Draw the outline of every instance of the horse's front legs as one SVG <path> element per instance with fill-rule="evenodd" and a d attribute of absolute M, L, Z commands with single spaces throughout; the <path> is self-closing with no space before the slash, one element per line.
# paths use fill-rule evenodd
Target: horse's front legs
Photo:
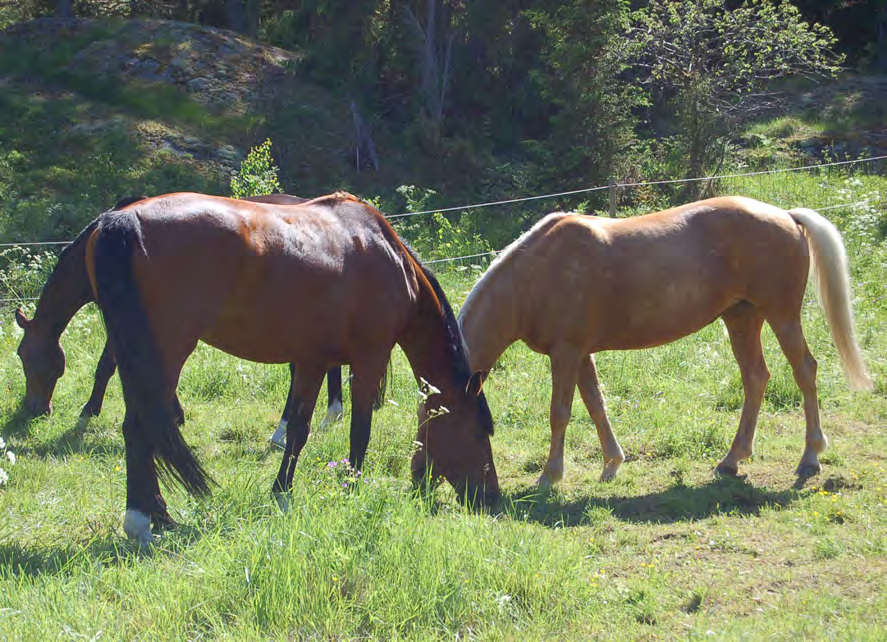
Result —
<path fill-rule="evenodd" d="M 604 468 L 601 475 L 601 481 L 609 481 L 615 478 L 619 468 L 625 459 L 624 453 L 613 432 L 606 411 L 605 402 L 600 389 L 593 356 L 589 355 L 583 362 L 579 372 L 578 385 L 582 399 L 595 425 L 602 449 Z"/>
<path fill-rule="evenodd" d="M 310 422 L 323 379 L 323 369 L 302 365 L 295 374 L 292 384 L 292 395 L 290 401 L 290 410 L 286 426 L 286 442 L 279 472 L 272 487 L 272 492 L 282 510 L 288 510 L 288 500 L 286 494 L 291 488 L 295 467 L 302 449 L 307 441 L 310 430 Z"/>
<path fill-rule="evenodd" d="M 116 362 L 109 342 L 107 340 L 96 368 L 93 388 L 89 399 L 81 411 L 78 423 L 78 428 L 84 429 L 91 418 L 98 416 L 101 412 L 104 398 L 108 384 L 110 379 L 116 371 Z"/>
<path fill-rule="evenodd" d="M 571 417 L 572 403 L 583 356 L 570 346 L 560 346 L 550 352 L 552 376 L 552 396 L 550 410 L 551 440 L 548 460 L 537 484 L 544 487 L 557 483 L 562 480 L 564 473 L 564 446 L 566 429 Z"/>
<path fill-rule="evenodd" d="M 328 399 L 327 412 L 320 425 L 321 429 L 331 425 L 341 420 L 344 414 L 343 399 L 342 372 L 342 367 L 339 366 L 332 369 L 327 372 L 327 385 Z"/>
<path fill-rule="evenodd" d="M 351 401 L 352 405 L 351 416 L 349 462 L 353 469 L 362 473 L 362 469 L 370 438 L 374 402 L 390 355 L 390 348 L 387 351 L 368 356 L 358 362 L 351 364 L 352 379 L 351 384 Z"/>
<path fill-rule="evenodd" d="M 342 368 L 339 366 L 328 371 L 327 375 L 328 393 L 329 399 L 327 413 L 319 428 L 324 428 L 340 420 L 343 415 L 342 382 Z M 293 362 L 289 364 L 291 380 L 286 403 L 278 427 L 270 439 L 271 444 L 281 449 L 285 449 L 285 438 L 290 410 L 292 405 L 294 393 L 294 383 L 296 375 L 296 366 Z"/>

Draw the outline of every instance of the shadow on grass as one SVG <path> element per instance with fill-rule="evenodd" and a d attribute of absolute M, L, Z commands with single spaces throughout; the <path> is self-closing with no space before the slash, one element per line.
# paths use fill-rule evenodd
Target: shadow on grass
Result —
<path fill-rule="evenodd" d="M 121 440 L 112 440 L 100 434 L 93 433 L 88 431 L 88 427 L 76 421 L 73 426 L 56 439 L 46 443 L 38 443 L 21 446 L 16 449 L 19 454 L 32 455 L 37 457 L 60 456 L 74 454 L 83 454 L 119 457 L 125 455 L 124 446 Z M 27 436 L 31 429 L 32 419 L 24 409 L 18 409 L 1 428 L 3 437 L 14 436 L 20 437 Z"/>
<path fill-rule="evenodd" d="M 16 542 L 0 542 L 0 567 L 6 570 L 10 575 L 35 577 L 68 574 L 76 565 L 115 567 L 141 556 L 133 544 L 109 534 L 92 540 L 85 545 L 76 542 L 61 546 L 39 544 L 29 545 Z"/>
<path fill-rule="evenodd" d="M 701 486 L 687 486 L 678 484 L 664 491 L 636 496 L 590 497 L 577 499 L 560 497 L 556 492 L 546 493 L 535 489 L 503 495 L 506 511 L 519 518 L 549 526 L 578 526 L 596 521 L 595 513 L 602 511 L 624 521 L 662 524 L 693 521 L 724 513 L 755 516 L 766 506 L 787 506 L 799 496 L 795 489 L 775 491 L 757 487 L 742 478 L 716 478 Z"/>

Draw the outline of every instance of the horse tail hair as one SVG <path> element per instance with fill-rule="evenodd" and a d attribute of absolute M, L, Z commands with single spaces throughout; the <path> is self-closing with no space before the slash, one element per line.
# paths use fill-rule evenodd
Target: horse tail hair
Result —
<path fill-rule="evenodd" d="M 373 410 L 379 410 L 384 406 L 387 390 L 388 382 L 392 375 L 392 362 L 389 358 L 388 364 L 380 381 L 376 396 L 375 396 L 373 404 Z"/>
<path fill-rule="evenodd" d="M 810 247 L 811 261 L 811 275 L 815 284 L 820 304 L 824 310 L 833 341 L 838 353 L 845 376 L 851 389 L 858 390 L 873 390 L 873 384 L 865 365 L 854 331 L 848 261 L 840 233 L 832 223 L 812 209 L 800 208 L 787 211 L 791 217 L 801 225 Z"/>
<path fill-rule="evenodd" d="M 134 210 L 110 211 L 100 218 L 94 250 L 95 280 L 97 302 L 103 314 L 109 340 L 118 363 L 127 410 L 133 413 L 140 436 L 156 455 L 160 474 L 168 480 L 175 480 L 196 496 L 208 495 L 210 478 L 184 440 L 176 423 L 172 404 L 164 400 L 163 371 L 158 349 L 143 306 L 134 273 L 133 260 L 138 253 L 145 255 L 141 226 Z"/>

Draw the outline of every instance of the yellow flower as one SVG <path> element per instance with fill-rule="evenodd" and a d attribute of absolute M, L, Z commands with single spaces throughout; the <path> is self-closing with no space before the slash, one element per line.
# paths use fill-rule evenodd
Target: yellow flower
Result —
<path fill-rule="evenodd" d="M 117 472 L 120 472 L 121 468 L 119 465 L 116 465 L 114 469 L 116 473 Z"/>

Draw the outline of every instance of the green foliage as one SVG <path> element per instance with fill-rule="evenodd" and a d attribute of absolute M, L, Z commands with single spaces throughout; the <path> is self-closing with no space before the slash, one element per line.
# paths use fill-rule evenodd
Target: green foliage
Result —
<path fill-rule="evenodd" d="M 0 298 L 7 299 L 26 299 L 38 297 L 49 275 L 55 267 L 56 261 L 56 255 L 50 251 L 34 251 L 28 247 L 14 246 L 7 248 L 0 248 Z"/>
<path fill-rule="evenodd" d="M 429 215 L 410 217 L 395 222 L 396 229 L 425 260 L 450 259 L 488 252 L 492 249 L 479 228 L 476 218 L 471 211 L 458 214 L 433 213 Z M 427 211 L 431 208 L 430 201 L 437 194 L 434 190 L 418 188 L 412 185 L 399 186 L 396 191 L 406 200 L 406 212 L 418 212 Z"/>
<path fill-rule="evenodd" d="M 787 2 L 774 3 L 767 0 L 752 0 L 731 11 L 725 11 L 725 0 L 683 0 L 679 2 L 654 2 L 633 13 L 623 54 L 636 71 L 641 82 L 664 98 L 672 97 L 670 109 L 679 125 L 678 135 L 687 158 L 686 175 L 699 176 L 723 159 L 724 136 L 737 133 L 738 127 L 779 104 L 780 95 L 773 86 L 773 80 L 789 77 L 817 77 L 834 75 L 839 69 L 840 58 L 831 52 L 836 40 L 826 27 L 805 24 L 796 8 Z"/>
<path fill-rule="evenodd" d="M 246 158 L 242 161 L 239 171 L 232 176 L 230 183 L 231 193 L 234 198 L 239 198 L 276 193 L 282 191 L 279 183 L 277 167 L 273 165 L 273 159 L 271 155 L 271 139 L 266 139 L 263 143 L 251 149 Z"/>
<path fill-rule="evenodd" d="M 546 36 L 541 57 L 545 67 L 534 71 L 533 77 L 541 89 L 541 93 L 555 108 L 551 118 L 551 129 L 546 139 L 529 146 L 537 154 L 540 171 L 569 176 L 586 184 L 604 184 L 611 176 L 625 174 L 630 163 L 628 152 L 634 140 L 632 110 L 641 105 L 642 96 L 632 85 L 616 81 L 625 68 L 621 53 L 624 30 L 628 14 L 628 3 L 622 0 L 599 2 L 576 0 L 568 3 L 557 3 L 549 9 L 533 9 L 526 12 L 531 24 Z"/>

